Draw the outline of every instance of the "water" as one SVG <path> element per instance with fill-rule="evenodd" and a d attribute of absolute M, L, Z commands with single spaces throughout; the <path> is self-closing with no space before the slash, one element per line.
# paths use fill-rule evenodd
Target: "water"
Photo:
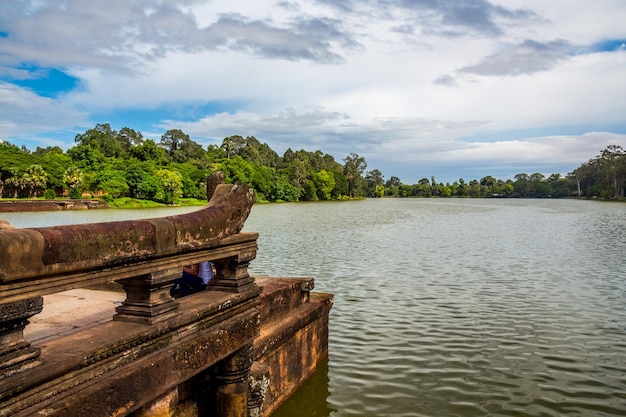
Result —
<path fill-rule="evenodd" d="M 336 294 L 330 320 L 329 359 L 273 417 L 316 416 L 626 416 L 626 278 L 624 270 L 626 249 L 626 204 L 565 200 L 385 199 L 356 202 L 256 205 L 244 229 L 259 232 L 259 252 L 250 269 L 253 273 L 278 276 L 314 276 L 317 290 Z M 0 215 L 19 228 L 65 223 L 90 212 L 62 212 L 63 217 L 45 224 L 53 213 L 8 213 Z M 173 213 L 110 210 L 123 218 L 154 217 Z M 90 211 L 96 218 L 74 222 L 105 221 L 105 211 Z"/>
<path fill-rule="evenodd" d="M 260 232 L 258 257 L 250 266 L 254 272 L 279 276 L 314 276 L 317 290 L 336 294 L 330 321 L 329 360 L 306 386 L 273 416 L 299 416 L 626 416 L 626 279 L 624 270 L 626 249 L 626 205 L 566 200 L 545 200 L 387 199 L 342 203 L 288 204 L 255 207 L 245 229 Z"/>
<path fill-rule="evenodd" d="M 186 206 L 184 207 L 163 207 L 139 209 L 100 209 L 78 210 L 68 210 L 37 212 L 14 212 L 4 213 L 0 212 L 0 218 L 8 221 L 13 227 L 20 228 L 30 228 L 60 225 L 79 224 L 97 222 L 107 222 L 125 220 L 133 220 L 149 218 L 153 218 L 186 213 L 198 210 L 202 208 L 197 206 Z"/>

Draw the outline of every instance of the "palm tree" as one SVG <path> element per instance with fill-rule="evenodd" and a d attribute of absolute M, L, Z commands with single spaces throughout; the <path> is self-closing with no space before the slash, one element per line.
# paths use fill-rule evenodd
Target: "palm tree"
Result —
<path fill-rule="evenodd" d="M 36 199 L 39 190 L 45 188 L 47 184 L 47 175 L 45 171 L 41 166 L 37 164 L 32 164 L 29 168 L 25 176 L 25 183 L 30 189 L 29 195 L 33 195 Z"/>

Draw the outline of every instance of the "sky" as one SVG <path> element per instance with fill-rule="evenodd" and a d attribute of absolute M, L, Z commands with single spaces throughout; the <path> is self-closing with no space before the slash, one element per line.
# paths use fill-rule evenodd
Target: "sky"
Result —
<path fill-rule="evenodd" d="M 109 123 L 115 131 L 128 126 L 157 141 L 169 129 L 180 129 L 205 147 L 232 135 L 253 136 L 282 155 L 287 149 L 327 152 L 340 162 L 352 152 L 365 158 L 368 170 L 379 169 L 387 180 L 394 176 L 407 185 L 434 176 L 437 182 L 478 179 L 488 175 L 501 179 L 512 179 L 517 173 L 568 174 L 612 144 L 626 146 L 626 0 L 313 0 L 291 1 L 251 0 L 208 1 L 194 0 L 1 0 L 0 5 L 0 139 L 35 151 L 36 147 L 59 146 L 65 150 L 75 145 L 74 138 L 99 123 Z"/>

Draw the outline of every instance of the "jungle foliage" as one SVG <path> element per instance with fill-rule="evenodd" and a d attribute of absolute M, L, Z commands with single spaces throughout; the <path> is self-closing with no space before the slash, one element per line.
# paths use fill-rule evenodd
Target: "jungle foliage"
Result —
<path fill-rule="evenodd" d="M 366 159 L 354 153 L 347 155 L 341 163 L 323 152 L 287 149 L 282 156 L 254 137 L 231 136 L 223 139 L 221 146 L 210 145 L 205 149 L 178 128 L 164 132 L 159 143 L 126 126 L 117 132 L 107 124 L 97 124 L 94 128 L 76 136 L 74 146 L 65 152 L 57 146 L 31 150 L 0 140 L 0 196 L 13 198 L 100 197 L 111 199 L 124 197 L 173 204 L 184 198 L 205 199 L 205 180 L 210 173 L 220 170 L 226 175 L 227 182 L 242 182 L 252 186 L 259 201 L 309 201 L 391 196 L 398 197 L 597 197 L 609 199 L 623 198 L 626 179 L 626 154 L 620 146 L 612 145 L 565 177 L 555 174 L 546 177 L 541 174 L 517 174 L 514 179 L 502 180 L 489 176 L 465 182 L 462 178 L 452 184 L 438 183 L 434 177 L 421 179 L 417 184 L 405 185 L 395 176 L 385 181 L 382 171 L 375 169 L 368 172 Z"/>

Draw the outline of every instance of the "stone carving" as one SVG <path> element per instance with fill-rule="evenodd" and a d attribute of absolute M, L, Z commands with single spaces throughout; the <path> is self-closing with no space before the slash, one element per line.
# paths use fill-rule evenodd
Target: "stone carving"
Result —
<path fill-rule="evenodd" d="M 211 247 L 224 238 L 236 234 L 241 230 L 254 202 L 254 192 L 245 184 L 216 184 L 210 201 L 205 208 L 187 214 L 154 219 L 73 225 L 26 229 L 0 228 L 0 284 L 27 279 L 33 277 L 79 271 L 86 271 L 136 262 L 147 259 Z"/>

